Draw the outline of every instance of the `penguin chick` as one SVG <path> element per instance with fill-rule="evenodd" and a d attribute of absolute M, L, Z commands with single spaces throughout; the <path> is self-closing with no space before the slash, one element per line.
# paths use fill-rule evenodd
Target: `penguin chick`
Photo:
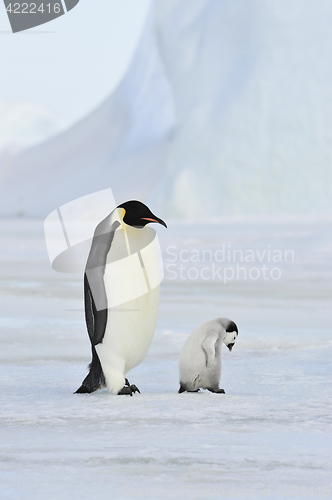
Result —
<path fill-rule="evenodd" d="M 212 392 L 217 393 L 225 393 L 225 390 L 219 388 L 221 373 L 221 346 L 223 342 L 231 351 L 234 345 L 238 335 L 238 328 L 234 322 L 225 318 L 217 318 L 210 321 L 204 322 L 192 331 L 183 348 L 179 361 L 179 374 L 180 384 L 179 393 L 186 392 L 198 392 L 199 388 L 207 389 Z"/>

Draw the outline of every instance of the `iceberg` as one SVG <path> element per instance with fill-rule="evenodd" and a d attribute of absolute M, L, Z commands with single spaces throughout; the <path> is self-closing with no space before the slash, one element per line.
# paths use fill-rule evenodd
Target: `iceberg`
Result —
<path fill-rule="evenodd" d="M 193 218 L 248 214 L 322 214 L 331 210 L 332 109 L 332 35 L 331 30 L 332 2 L 321 2 L 318 8 L 309 0 L 287 2 L 283 0 L 277 2 L 235 0 L 231 3 L 213 0 L 159 0 L 153 3 L 134 58 L 121 84 L 95 111 L 69 129 L 40 144 L 1 158 L 0 199 L 0 215 L 45 216 L 57 207 L 74 199 L 102 189 L 111 188 L 118 203 L 131 198 L 142 200 L 166 217 Z"/>

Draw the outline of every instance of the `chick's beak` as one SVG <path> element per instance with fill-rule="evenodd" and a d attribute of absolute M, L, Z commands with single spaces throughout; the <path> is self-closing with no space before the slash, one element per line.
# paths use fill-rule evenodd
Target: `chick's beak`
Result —
<path fill-rule="evenodd" d="M 232 351 L 232 349 L 235 343 L 230 343 L 230 345 L 229 343 L 227 347 L 229 348 L 229 351 Z"/>

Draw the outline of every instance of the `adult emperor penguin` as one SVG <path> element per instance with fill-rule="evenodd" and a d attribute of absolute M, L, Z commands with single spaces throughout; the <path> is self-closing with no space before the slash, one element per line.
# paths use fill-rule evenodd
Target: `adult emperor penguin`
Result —
<path fill-rule="evenodd" d="M 199 388 L 207 389 L 214 393 L 225 393 L 225 390 L 219 388 L 221 373 L 221 347 L 223 342 L 231 351 L 234 345 L 238 335 L 238 328 L 234 322 L 225 318 L 217 318 L 213 320 L 205 322 L 192 331 L 185 344 L 179 360 L 179 372 L 180 384 L 179 393 L 186 392 L 198 392 Z"/>
<path fill-rule="evenodd" d="M 125 376 L 130 370 L 142 362 L 151 344 L 155 329 L 159 305 L 160 273 L 160 251 L 155 231 L 146 225 L 150 223 L 158 223 L 167 227 L 164 221 L 153 214 L 147 206 L 135 199 L 121 204 L 96 227 L 85 269 L 84 281 L 85 318 L 92 349 L 92 360 L 89 366 L 89 373 L 76 393 L 91 393 L 104 386 L 113 394 L 132 394 L 139 391 L 135 385 L 130 385 Z"/>

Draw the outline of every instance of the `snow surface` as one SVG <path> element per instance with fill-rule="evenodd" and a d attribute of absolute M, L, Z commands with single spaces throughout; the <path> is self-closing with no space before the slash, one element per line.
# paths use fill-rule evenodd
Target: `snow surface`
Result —
<path fill-rule="evenodd" d="M 105 390 L 89 395 L 73 395 L 85 376 L 90 354 L 83 313 L 81 276 L 54 273 L 48 262 L 41 220 L 0 219 L 1 314 L 0 469 L 1 499 L 118 499 L 126 497 L 195 498 L 218 497 L 213 488 L 225 491 L 221 498 L 251 498 L 245 488 L 254 490 L 253 498 L 261 498 L 261 488 L 270 488 L 269 499 L 284 499 L 289 485 L 296 494 L 315 499 L 328 498 L 323 489 L 330 486 L 331 372 L 330 252 L 332 243 L 329 220 L 317 219 L 223 219 L 214 222 L 189 224 L 167 220 L 168 229 L 158 229 L 166 267 L 169 259 L 168 246 L 178 257 L 181 250 L 218 249 L 224 244 L 233 249 L 294 249 L 295 261 L 279 263 L 282 275 L 279 280 L 234 280 L 225 284 L 215 280 L 170 280 L 167 276 L 162 285 L 160 312 L 156 335 L 145 361 L 129 374 L 129 380 L 140 388 L 142 393 L 132 396 L 112 396 Z M 239 336 L 233 352 L 222 352 L 223 369 L 221 384 L 227 395 L 204 392 L 178 395 L 177 360 L 189 332 L 202 321 L 219 316 L 230 317 L 238 324 Z"/>
<path fill-rule="evenodd" d="M 230 2 L 218 0 L 155 0 L 131 65 L 121 84 L 100 107 L 67 131 L 42 144 L 19 153 L 1 158 L 0 211 L 2 215 L 24 214 L 44 217 L 55 208 L 78 197 L 109 187 L 117 194 L 119 203 L 131 198 L 143 200 L 169 217 L 196 217 L 208 212 L 209 216 L 255 213 L 286 213 L 309 214 L 325 213 L 331 210 L 332 108 L 332 29 L 332 0 L 321 0 L 318 5 L 311 0 L 234 0 Z"/>

